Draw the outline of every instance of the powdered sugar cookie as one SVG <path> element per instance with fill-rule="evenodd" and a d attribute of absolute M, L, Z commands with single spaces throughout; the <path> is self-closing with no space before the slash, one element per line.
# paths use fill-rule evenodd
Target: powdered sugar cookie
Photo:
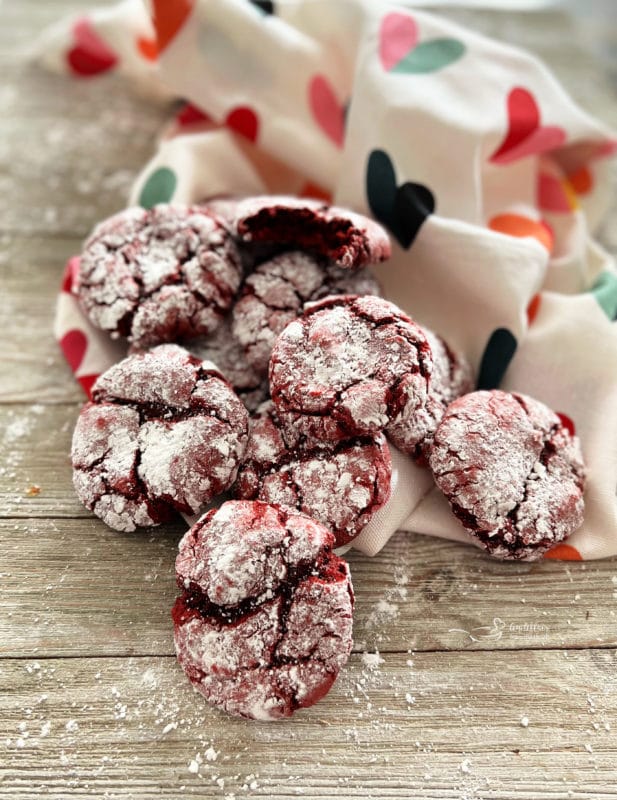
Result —
<path fill-rule="evenodd" d="M 75 289 L 82 307 L 93 325 L 110 333 L 113 337 L 126 336 L 136 348 L 144 348 L 165 342 L 207 334 L 215 329 L 232 303 L 242 281 L 239 251 L 221 220 L 201 209 L 160 205 L 151 209 L 129 208 L 99 224 L 84 245 Z"/>
<path fill-rule="evenodd" d="M 269 372 L 271 395 L 285 423 L 293 424 L 306 435 L 322 440 L 335 441 L 359 435 L 374 434 L 384 429 L 408 405 L 421 410 L 427 402 L 429 381 L 432 369 L 432 355 L 428 341 L 421 328 L 393 304 L 379 298 L 342 296 L 326 299 L 309 307 L 279 335 L 272 352 Z"/>
<path fill-rule="evenodd" d="M 578 439 L 570 434 L 557 415 L 542 403 L 524 395 L 494 390 L 474 392 L 459 398 L 450 405 L 436 430 L 429 460 L 437 484 L 447 497 L 454 513 L 464 526 L 491 555 L 504 559 L 535 560 L 554 545 L 564 540 L 582 524 L 584 510 L 583 489 L 585 471 Z"/>
<path fill-rule="evenodd" d="M 273 403 L 269 402 L 263 405 L 249 422 L 249 441 L 234 489 L 235 496 L 245 499 L 257 499 L 305 513 L 324 525 L 335 534 L 336 546 L 345 545 L 357 536 L 389 497 L 392 467 L 389 449 L 384 437 L 380 433 L 373 437 L 359 437 L 331 446 L 326 444 L 303 446 L 291 430 L 285 430 L 278 418 Z"/>
<path fill-rule="evenodd" d="M 413 403 L 406 404 L 386 428 L 386 435 L 397 448 L 410 455 L 421 464 L 425 464 L 431 446 L 434 432 L 448 405 L 462 395 L 472 391 L 473 385 L 471 369 L 465 358 L 448 347 L 444 340 L 423 326 L 424 332 L 430 345 L 433 359 L 433 368 L 430 379 L 428 396 L 426 404 L 419 408 Z"/>
<path fill-rule="evenodd" d="M 181 540 L 176 565 L 177 580 L 184 593 L 177 599 L 172 612 L 178 661 L 195 687 L 211 703 L 231 714 L 266 721 L 290 716 L 299 708 L 310 706 L 326 694 L 351 652 L 353 595 L 347 564 L 332 552 L 333 536 L 322 525 L 303 515 L 260 502 L 230 501 L 203 516 Z"/>
<path fill-rule="evenodd" d="M 255 411 L 269 396 L 269 390 L 267 377 L 257 372 L 249 361 L 242 347 L 232 332 L 231 316 L 227 316 L 213 334 L 188 341 L 183 344 L 189 351 L 199 359 L 213 362 L 220 370 L 249 411 Z"/>
<path fill-rule="evenodd" d="M 163 345 L 149 352 L 130 356 L 107 370 L 95 383 L 92 392 L 93 402 L 85 405 L 78 419 L 73 438 L 72 455 L 74 485 L 81 502 L 111 527 L 129 532 L 138 526 L 155 525 L 167 519 L 176 511 L 194 514 L 232 484 L 247 443 L 248 413 L 213 363 L 199 361 L 176 345 Z"/>
<path fill-rule="evenodd" d="M 233 310 L 233 333 L 243 348 L 250 363 L 256 371 L 266 375 L 272 348 L 278 334 L 294 319 L 300 314 L 304 303 L 331 295 L 346 294 L 362 295 L 367 294 L 379 295 L 379 284 L 367 270 L 352 272 L 335 267 L 326 267 L 313 256 L 297 251 L 281 254 L 261 264 L 245 281 L 240 298 L 235 304 Z"/>

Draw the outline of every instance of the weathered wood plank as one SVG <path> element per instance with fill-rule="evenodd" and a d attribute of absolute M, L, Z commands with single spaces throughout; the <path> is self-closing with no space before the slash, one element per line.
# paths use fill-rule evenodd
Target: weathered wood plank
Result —
<path fill-rule="evenodd" d="M 479 650 L 605 647 L 617 644 L 615 620 L 615 580 L 617 559 L 585 564 L 545 563 L 530 565 L 495 562 L 474 549 L 425 537 L 399 533 L 377 557 L 369 558 L 358 553 L 348 554 L 356 593 L 354 636 L 357 650 L 372 649 L 389 652 L 475 649 Z M 172 653 L 170 610 L 177 593 L 174 578 L 174 563 L 178 541 L 186 526 L 182 523 L 139 534 L 119 534 L 95 519 L 11 519 L 0 522 L 0 656 L 166 655 Z"/>
<path fill-rule="evenodd" d="M 124 206 L 134 177 L 154 152 L 156 135 L 170 114 L 170 102 L 138 94 L 128 81 L 118 76 L 90 79 L 73 79 L 49 73 L 29 60 L 35 51 L 35 39 L 47 26 L 69 14 L 84 12 L 96 5 L 113 5 L 113 0 L 91 3 L 80 0 L 55 0 L 43 3 L 32 0 L 10 0 L 2 5 L 3 24 L 0 28 L 0 63 L 3 75 L 3 84 L 0 91 L 4 113 L 0 122 L 0 229 L 11 232 L 86 235 L 95 223 Z"/>
<path fill-rule="evenodd" d="M 226 717 L 208 707 L 192 690 L 172 658 L 21 660 L 0 662 L 0 747 L 2 755 L 2 797 L 31 798 L 41 791 L 49 798 L 128 797 L 138 800 L 159 796 L 169 799 L 187 796 L 230 798 L 257 796 L 273 798 L 314 797 L 448 799 L 467 798 L 608 800 L 617 797 L 613 726 L 617 712 L 617 696 L 614 683 L 615 651 L 521 652 L 514 661 L 509 653 L 478 653 L 391 655 L 371 670 L 368 657 L 354 656 L 328 697 L 287 723 L 257 724 Z"/>
<path fill-rule="evenodd" d="M 72 487 L 72 476 L 70 460 L 70 448 L 73 429 L 81 404 L 49 405 L 36 404 L 31 406 L 11 405 L 0 406 L 0 517 L 60 517 L 91 516 L 77 499 Z M 70 375 L 66 379 L 74 383 Z"/>

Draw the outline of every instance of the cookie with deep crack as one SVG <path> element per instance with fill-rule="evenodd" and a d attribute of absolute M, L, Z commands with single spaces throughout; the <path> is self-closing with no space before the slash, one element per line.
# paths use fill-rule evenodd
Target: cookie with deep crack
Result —
<path fill-rule="evenodd" d="M 233 334 L 244 350 L 251 366 L 259 373 L 266 375 L 272 347 L 279 333 L 301 313 L 304 303 L 333 295 L 349 294 L 358 295 L 380 295 L 378 281 L 365 269 L 352 272 L 336 267 L 327 265 L 313 256 L 299 251 L 291 251 L 279 255 L 259 265 L 245 281 L 240 296 L 233 308 Z"/>
<path fill-rule="evenodd" d="M 419 411 L 427 402 L 430 377 L 433 367 L 430 345 L 422 329 L 394 304 L 377 297 L 340 296 L 328 298 L 307 307 L 302 315 L 288 325 L 279 336 L 272 351 L 269 372 L 271 396 L 285 424 L 293 424 L 305 435 L 332 442 L 360 435 L 372 435 L 381 431 L 407 407 Z"/>
<path fill-rule="evenodd" d="M 110 368 L 97 379 L 92 390 L 92 402 L 85 405 L 77 421 L 72 444 L 73 481 L 78 496 L 85 506 L 112 528 L 129 532 L 140 526 L 156 525 L 170 518 L 175 511 L 194 514 L 232 485 L 247 442 L 249 414 L 214 364 L 199 361 L 177 345 L 162 345 L 148 352 L 132 355 Z"/>
<path fill-rule="evenodd" d="M 135 348 L 143 349 L 158 344 L 207 334 L 215 330 L 232 304 L 241 283 L 242 271 L 239 251 L 223 221 L 204 209 L 159 204 L 151 209 L 129 208 L 100 223 L 85 243 L 80 259 L 75 290 L 82 308 L 94 326 L 108 332 L 113 337 L 126 336 Z"/>
<path fill-rule="evenodd" d="M 383 435 L 358 437 L 331 445 L 327 443 L 303 442 L 293 428 L 286 428 L 279 419 L 272 402 L 267 402 L 251 417 L 249 425 L 249 440 L 233 491 L 236 497 L 244 499 L 256 499 L 305 513 L 324 525 L 334 533 L 337 548 L 347 544 L 357 536 L 390 496 L 392 466 L 389 448 Z"/>
<path fill-rule="evenodd" d="M 420 465 L 426 465 L 432 444 L 434 432 L 449 404 L 462 395 L 472 391 L 473 381 L 471 368 L 463 355 L 454 351 L 442 338 L 423 326 L 423 330 L 430 345 L 433 361 L 433 368 L 430 379 L 427 401 L 423 407 L 415 407 L 411 404 L 406 404 L 387 426 L 385 432 L 389 439 L 398 449 L 414 458 Z"/>
<path fill-rule="evenodd" d="M 288 717 L 298 709 L 312 705 L 328 692 L 351 652 L 353 595 L 347 563 L 332 553 L 333 535 L 310 517 L 256 501 L 230 501 L 207 513 L 189 530 L 180 543 L 176 566 L 177 582 L 182 591 L 172 610 L 177 658 L 194 687 L 215 706 L 231 714 L 264 721 Z"/>
<path fill-rule="evenodd" d="M 583 495 L 585 472 L 579 441 L 547 406 L 525 395 L 494 390 L 473 392 L 455 400 L 448 408 L 435 432 L 429 462 L 438 486 L 450 502 L 453 512 L 472 536 L 493 556 L 504 559 L 535 560 L 553 546 L 563 541 L 582 524 L 584 508 Z"/>
<path fill-rule="evenodd" d="M 263 253 L 285 250 L 300 250 L 321 258 L 341 268 L 354 269 L 384 261 L 391 256 L 391 245 L 387 234 L 381 225 L 359 213 L 327 204 L 319 200 L 280 195 L 264 195 L 238 200 L 234 210 L 233 199 L 225 199 L 221 209 L 234 236 L 249 250 L 253 248 Z M 217 204 L 215 200 L 210 207 L 216 210 Z"/>

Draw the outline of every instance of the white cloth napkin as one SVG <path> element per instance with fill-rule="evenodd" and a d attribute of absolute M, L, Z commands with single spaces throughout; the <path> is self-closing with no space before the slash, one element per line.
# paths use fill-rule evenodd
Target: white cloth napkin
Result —
<path fill-rule="evenodd" d="M 58 25 L 44 40 L 44 62 L 83 78 L 119 70 L 154 92 L 164 90 L 189 102 L 163 133 L 158 149 L 135 183 L 130 203 L 197 202 L 218 194 L 291 193 L 324 197 L 377 218 L 392 233 L 394 258 L 377 270 L 388 297 L 467 355 L 482 383 L 531 394 L 566 416 L 580 438 L 589 469 L 584 526 L 550 555 L 583 560 L 617 554 L 617 327 L 617 271 L 613 259 L 591 238 L 613 192 L 608 163 L 617 146 L 614 134 L 575 105 L 542 63 L 525 52 L 486 38 L 432 14 L 371 0 L 260 0 L 151 0 L 152 21 L 138 0 L 126 0 L 115 7 Z M 398 528 L 469 542 L 427 473 L 396 452 L 393 497 L 353 545 L 375 554 Z M 73 297 L 66 290 L 60 297 L 55 331 L 83 387 L 118 358 L 118 349 L 84 320 Z"/>

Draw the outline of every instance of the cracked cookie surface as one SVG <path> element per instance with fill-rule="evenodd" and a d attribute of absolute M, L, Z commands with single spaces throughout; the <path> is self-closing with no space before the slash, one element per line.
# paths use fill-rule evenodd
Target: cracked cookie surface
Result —
<path fill-rule="evenodd" d="M 305 513 L 324 525 L 334 533 L 337 547 L 347 544 L 357 536 L 389 498 L 392 467 L 389 449 L 384 436 L 360 437 L 329 446 L 325 442 L 318 446 L 302 445 L 293 429 L 287 429 L 280 423 L 273 403 L 269 402 L 262 406 L 249 422 L 249 440 L 233 491 L 235 496 L 244 499 L 256 499 Z"/>
<path fill-rule="evenodd" d="M 231 316 L 227 316 L 216 330 L 207 337 L 201 337 L 185 342 L 184 346 L 199 359 L 211 361 L 219 368 L 223 375 L 231 384 L 235 391 L 249 411 L 255 411 L 269 396 L 269 388 L 266 376 L 256 371 L 245 354 L 244 349 L 233 334 Z"/>
<path fill-rule="evenodd" d="M 118 530 L 130 531 L 140 526 L 156 525 L 170 518 L 174 512 L 195 513 L 233 483 L 247 442 L 248 413 L 214 364 L 197 360 L 177 345 L 162 345 L 151 351 L 130 356 L 100 375 L 92 390 L 93 401 L 84 406 L 76 424 L 72 445 L 73 482 L 80 500 L 109 526 Z"/>
<path fill-rule="evenodd" d="M 454 513 L 464 526 L 492 556 L 504 559 L 535 560 L 554 545 L 564 540 L 580 526 L 583 520 L 584 505 L 583 494 L 585 471 L 578 439 L 569 432 L 557 415 L 542 403 L 524 395 L 495 390 L 476 392 L 463 396 L 450 405 L 436 431 L 429 461 L 437 484 L 448 499 Z"/>
<path fill-rule="evenodd" d="M 353 272 L 324 264 L 311 255 L 298 251 L 294 251 L 281 254 L 261 264 L 245 281 L 241 294 L 233 309 L 233 334 L 244 349 L 249 362 L 255 370 L 266 375 L 272 348 L 277 337 L 286 326 L 301 313 L 304 303 L 332 295 L 380 295 L 379 285 L 373 276 L 365 269 Z"/>
<path fill-rule="evenodd" d="M 121 212 L 99 224 L 84 245 L 75 290 L 81 305 L 93 325 L 110 333 L 114 337 L 125 336 L 137 349 L 209 333 L 215 329 L 231 306 L 240 285 L 242 274 L 239 252 L 223 222 L 203 209 L 158 204 L 153 209 L 131 208 Z"/>
<path fill-rule="evenodd" d="M 290 716 L 297 709 L 310 706 L 326 694 L 351 652 L 353 595 L 347 563 L 332 553 L 333 535 L 309 517 L 256 501 L 230 501 L 204 515 L 181 540 L 176 565 L 177 584 L 183 591 L 172 609 L 177 659 L 194 686 L 212 704 L 234 715 L 267 721 Z"/>
<path fill-rule="evenodd" d="M 385 230 L 376 222 L 362 215 L 349 210 L 326 204 L 322 201 L 288 196 L 268 196 L 264 195 L 238 200 L 234 214 L 230 200 L 225 201 L 225 213 L 229 221 L 231 231 L 245 245 L 258 248 L 272 247 L 276 253 L 283 249 L 301 250 L 323 258 L 341 268 L 353 269 L 387 260 L 391 254 L 391 245 Z M 211 205 L 216 209 L 216 202 Z"/>
<path fill-rule="evenodd" d="M 417 408 L 413 402 L 405 405 L 385 429 L 388 439 L 400 450 L 411 456 L 421 465 L 426 465 L 432 444 L 434 432 L 449 404 L 462 395 L 472 391 L 473 385 L 471 368 L 464 357 L 451 349 L 443 339 L 424 326 L 422 329 L 426 336 L 430 346 L 433 359 L 433 368 L 430 379 L 427 401 L 423 407 Z"/>
<path fill-rule="evenodd" d="M 272 352 L 269 374 L 271 395 L 285 424 L 292 424 L 305 435 L 332 442 L 359 435 L 380 433 L 407 406 L 422 410 L 427 401 L 432 362 L 430 346 L 423 330 L 396 306 L 380 298 L 342 296 L 325 299 L 310 306 L 279 335 Z"/>

